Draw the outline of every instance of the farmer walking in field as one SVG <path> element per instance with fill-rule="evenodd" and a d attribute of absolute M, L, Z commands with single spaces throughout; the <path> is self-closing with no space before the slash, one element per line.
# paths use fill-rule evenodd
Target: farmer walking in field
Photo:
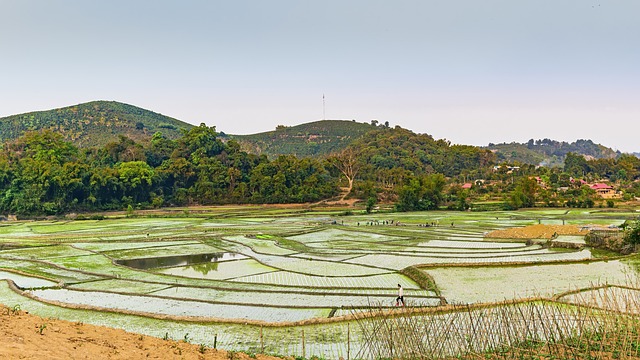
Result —
<path fill-rule="evenodd" d="M 404 308 L 405 304 L 403 294 L 403 289 L 401 285 L 399 283 L 398 285 L 398 296 L 396 299 L 396 306 L 400 306 L 400 302 Z"/>

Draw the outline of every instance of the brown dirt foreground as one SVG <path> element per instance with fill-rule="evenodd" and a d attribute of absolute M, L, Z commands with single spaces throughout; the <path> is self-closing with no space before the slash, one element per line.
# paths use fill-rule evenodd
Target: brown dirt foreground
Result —
<path fill-rule="evenodd" d="M 0 305 L 0 359 L 163 359 L 210 359 L 214 360 L 223 359 L 235 359 L 239 360 L 252 359 L 246 354 L 208 348 L 202 348 L 198 345 L 172 340 L 166 340 L 123 331 L 123 330 L 53 319 L 46 319 L 20 311 L 15 311 Z M 256 355 L 254 359 L 265 360 L 282 359 L 271 356 Z"/>

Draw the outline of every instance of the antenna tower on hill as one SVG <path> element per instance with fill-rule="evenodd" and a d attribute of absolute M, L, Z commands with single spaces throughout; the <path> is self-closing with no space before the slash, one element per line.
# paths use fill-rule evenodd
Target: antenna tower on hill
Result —
<path fill-rule="evenodd" d="M 325 96 L 323 93 L 323 120 L 326 120 L 325 109 Z"/>

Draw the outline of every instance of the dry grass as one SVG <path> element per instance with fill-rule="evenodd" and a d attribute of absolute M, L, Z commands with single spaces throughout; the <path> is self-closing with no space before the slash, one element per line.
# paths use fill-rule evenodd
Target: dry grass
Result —
<path fill-rule="evenodd" d="M 446 311 L 428 314 L 417 314 L 413 309 L 404 309 L 390 312 L 379 308 L 371 310 L 369 316 L 363 316 L 356 320 L 363 335 L 361 352 L 354 358 L 383 359 L 631 359 L 640 359 L 640 319 L 637 312 L 628 309 L 637 310 L 638 296 L 621 296 L 617 293 L 609 292 L 606 286 L 597 292 L 584 292 L 584 296 L 579 295 L 572 298 L 572 304 L 556 301 L 514 302 L 502 305 L 482 307 L 462 306 L 448 307 Z M 599 298 L 593 299 L 595 293 Z"/>

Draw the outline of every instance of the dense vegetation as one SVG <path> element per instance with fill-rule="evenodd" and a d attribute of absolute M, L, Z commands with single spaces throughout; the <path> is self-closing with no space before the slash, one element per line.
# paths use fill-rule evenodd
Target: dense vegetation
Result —
<path fill-rule="evenodd" d="M 148 142 L 153 134 L 160 131 L 168 138 L 175 139 L 181 135 L 180 129 L 190 129 L 192 125 L 157 113 L 130 105 L 111 101 L 96 101 L 58 109 L 21 114 L 0 118 L 0 142 L 16 139 L 26 131 L 35 131 L 50 130 L 62 134 L 66 140 L 72 142 L 79 147 L 103 146 L 108 143 L 118 139 L 118 135 L 124 135 L 139 142 Z"/>
<path fill-rule="evenodd" d="M 455 177 L 462 173 L 484 168 L 494 163 L 494 156 L 490 151 L 471 146 L 451 145 L 447 140 L 435 140 L 430 135 L 414 133 L 399 127 L 385 128 L 369 132 L 349 146 L 350 150 L 357 154 L 360 171 L 356 194 L 362 198 L 366 198 L 378 196 L 388 201 L 399 200 L 398 209 L 402 211 L 436 209 L 443 203 L 443 192 L 446 182 L 445 177 Z"/>
<path fill-rule="evenodd" d="M 377 200 L 395 203 L 397 211 L 434 209 L 445 206 L 451 209 L 464 210 L 471 209 L 478 210 L 487 209 L 488 203 L 499 204 L 498 208 L 511 209 L 538 206 L 564 206 L 577 207 L 616 206 L 612 199 L 604 200 L 588 184 L 604 181 L 616 186 L 617 198 L 628 200 L 640 195 L 640 159 L 632 155 L 621 154 L 616 158 L 609 157 L 589 160 L 584 156 L 569 152 L 565 154 L 562 167 L 540 167 L 519 163 L 514 164 L 499 160 L 493 151 L 472 146 L 452 145 L 444 140 L 435 140 L 429 135 L 416 133 L 397 127 L 393 129 L 380 129 L 368 133 L 351 145 L 348 149 L 358 155 L 358 171 L 353 194 L 360 199 L 369 199 L 373 197 Z M 593 142 L 577 142 L 585 146 Z"/>
<path fill-rule="evenodd" d="M 179 136 L 167 136 L 164 131 L 175 132 L 179 127 L 163 116 L 124 104 L 109 102 L 95 102 L 33 115 L 19 115 L 7 122 L 15 124 L 27 119 L 24 127 L 37 129 L 12 140 L 5 141 L 0 150 L 0 213 L 26 215 L 60 214 L 68 212 L 204 204 L 248 203 L 300 203 L 336 199 L 339 194 L 364 201 L 368 212 L 373 211 L 378 203 L 393 204 L 398 211 L 425 210 L 444 208 L 463 210 L 511 209 L 538 206 L 566 206 L 573 207 L 616 206 L 613 199 L 603 200 L 588 184 L 605 181 L 615 186 L 616 199 L 629 200 L 640 196 L 640 158 L 627 154 L 613 155 L 601 146 L 582 140 L 569 144 L 549 140 L 529 141 L 526 147 L 556 157 L 563 156 L 562 166 L 540 167 L 502 159 L 499 152 L 473 146 L 457 145 L 399 127 L 390 128 L 388 124 L 364 124 L 351 121 L 322 121 L 290 128 L 280 127 L 274 132 L 244 137 L 259 145 L 262 154 L 246 152 L 235 137 L 223 135 L 204 125 L 181 130 Z M 50 124 L 60 123 L 44 130 L 35 126 L 44 119 Z M 68 131 L 66 126 L 74 123 L 71 119 L 83 119 L 80 126 Z M 145 135 L 140 139 L 130 132 L 132 126 Z M 126 136 L 111 130 L 118 127 L 128 128 Z M 591 157 L 566 151 L 570 149 L 595 154 Z M 80 146 L 86 143 L 109 140 L 104 145 Z M 102 134 L 99 140 L 88 140 L 92 134 Z M 163 130 L 150 134 L 151 128 Z"/>
<path fill-rule="evenodd" d="M 366 133 L 376 128 L 376 124 L 358 123 L 354 121 L 324 120 L 291 127 L 279 126 L 273 131 L 249 135 L 229 135 L 229 138 L 236 140 L 243 149 L 251 153 L 267 155 L 270 159 L 283 155 L 294 155 L 299 157 L 322 156 L 341 150 Z"/>
<path fill-rule="evenodd" d="M 629 244 L 635 245 L 639 245 L 640 243 L 640 220 L 631 223 L 631 225 L 627 227 L 627 228 L 624 235 L 624 240 Z"/>
<path fill-rule="evenodd" d="M 515 143 L 490 144 L 487 148 L 495 152 L 498 161 L 507 161 L 513 163 L 518 163 L 535 165 L 554 166 L 561 167 L 567 154 L 571 153 L 583 155 L 591 159 L 615 158 L 621 154 L 613 150 L 602 145 L 593 143 L 591 140 L 580 140 L 570 143 L 557 141 L 549 139 L 537 140 L 530 139 L 527 143 Z"/>
<path fill-rule="evenodd" d="M 187 130 L 178 140 L 169 140 L 157 132 L 148 145 L 142 145 L 124 137 L 101 148 L 79 149 L 52 131 L 30 132 L 14 141 L 5 143 L 0 154 L 0 212 L 24 215 L 57 214 L 73 211 L 117 209 L 193 204 L 311 202 L 331 197 L 337 193 L 336 185 L 323 163 L 312 159 L 299 159 L 292 156 L 281 156 L 273 161 L 240 151 L 238 144 L 232 141 L 223 144 L 214 129 L 203 125 Z"/>

